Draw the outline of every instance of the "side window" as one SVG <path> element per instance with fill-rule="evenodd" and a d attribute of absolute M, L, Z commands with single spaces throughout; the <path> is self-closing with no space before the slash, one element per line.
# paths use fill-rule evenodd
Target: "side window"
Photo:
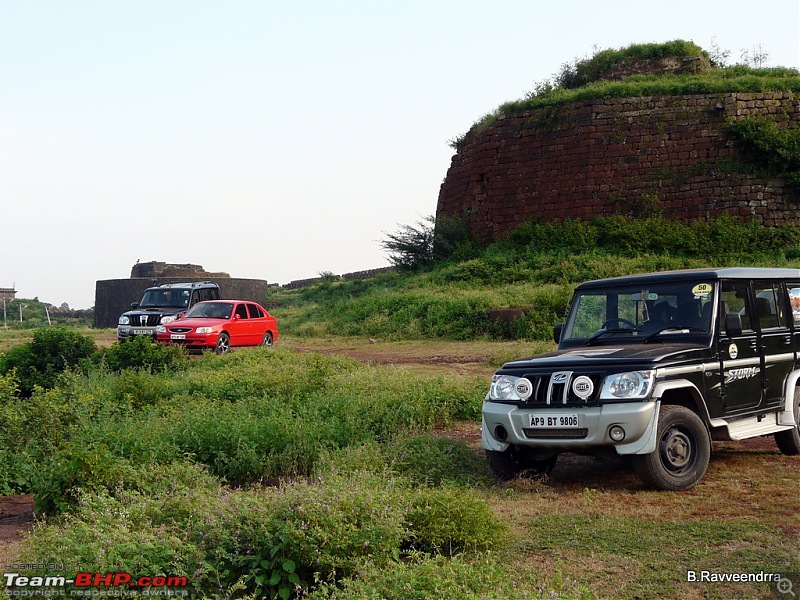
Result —
<path fill-rule="evenodd" d="M 800 282 L 787 283 L 788 292 L 791 308 L 792 317 L 796 329 L 800 327 Z"/>
<path fill-rule="evenodd" d="M 771 282 L 754 282 L 755 312 L 760 330 L 775 328 L 785 324 L 782 304 L 780 301 L 779 288 Z"/>
<path fill-rule="evenodd" d="M 236 308 L 235 314 L 239 316 L 242 319 L 247 319 L 248 317 L 246 306 L 243 304 L 239 304 Z"/>
<path fill-rule="evenodd" d="M 250 318 L 260 318 L 264 317 L 264 315 L 256 304 L 247 304 L 250 315 Z"/>
<path fill-rule="evenodd" d="M 746 281 L 738 281 L 724 280 L 721 285 L 720 296 L 721 307 L 719 312 L 720 316 L 719 331 L 725 330 L 725 314 L 732 313 L 739 313 L 741 317 L 743 330 L 752 330 L 751 320 L 747 300 L 747 291 L 748 285 Z"/>

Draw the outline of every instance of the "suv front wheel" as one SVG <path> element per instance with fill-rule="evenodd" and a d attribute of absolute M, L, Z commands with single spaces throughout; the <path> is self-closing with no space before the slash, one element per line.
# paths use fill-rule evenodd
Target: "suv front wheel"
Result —
<path fill-rule="evenodd" d="M 649 454 L 632 456 L 634 469 L 641 480 L 651 487 L 662 490 L 679 491 L 691 488 L 702 478 L 709 464 L 711 445 L 709 433 L 701 419 L 692 411 L 682 406 L 667 405 L 661 406 L 657 429 L 658 441 L 656 450 Z"/>

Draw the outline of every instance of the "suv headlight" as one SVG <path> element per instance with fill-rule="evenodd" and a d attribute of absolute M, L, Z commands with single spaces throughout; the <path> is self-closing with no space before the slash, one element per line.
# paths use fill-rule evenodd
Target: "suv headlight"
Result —
<path fill-rule="evenodd" d="M 489 400 L 514 401 L 522 400 L 516 390 L 516 383 L 522 378 L 508 375 L 493 375 L 489 395 Z"/>
<path fill-rule="evenodd" d="M 129 316 L 123 315 L 119 318 L 118 324 L 121 325 L 128 325 L 130 322 Z"/>
<path fill-rule="evenodd" d="M 166 333 L 167 331 L 165 326 L 161 325 L 157 325 L 155 329 L 156 333 Z"/>
<path fill-rule="evenodd" d="M 172 322 L 176 320 L 178 318 L 174 315 L 168 315 L 170 316 L 165 316 L 160 319 L 160 323 L 165 325 Z"/>
<path fill-rule="evenodd" d="M 644 399 L 649 395 L 653 388 L 655 370 L 637 371 L 620 373 L 609 376 L 605 379 L 600 397 L 600 399 L 610 400 L 619 399 Z"/>

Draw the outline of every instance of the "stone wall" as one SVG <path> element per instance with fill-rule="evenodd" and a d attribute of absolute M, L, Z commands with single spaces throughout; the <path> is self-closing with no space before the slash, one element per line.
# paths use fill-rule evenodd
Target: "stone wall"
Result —
<path fill-rule="evenodd" d="M 202 266 L 191 264 L 175 264 L 156 261 L 149 261 L 151 262 L 141 263 L 137 262 L 132 268 L 131 273 L 131 278 L 149 278 L 168 277 L 189 279 L 193 281 L 203 280 L 210 277 L 217 278 L 225 278 L 230 277 L 229 274 L 222 272 L 215 273 L 205 271 Z"/>
<path fill-rule="evenodd" d="M 131 309 L 131 303 L 139 302 L 145 289 L 163 283 L 175 283 L 195 280 L 184 277 L 161 277 L 157 278 L 137 278 L 97 281 L 95 299 L 94 327 L 101 328 L 116 327 L 121 314 Z M 264 302 L 268 286 L 268 282 L 264 280 L 223 277 L 202 277 L 196 280 L 211 281 L 218 284 L 223 298 L 254 301 L 260 303 Z"/>
<path fill-rule="evenodd" d="M 460 144 L 440 190 L 436 216 L 464 217 L 472 236 L 485 242 L 500 238 L 526 220 L 588 219 L 605 214 L 656 211 L 681 220 L 712 217 L 724 212 L 760 221 L 767 225 L 786 224 L 800 225 L 800 196 L 781 180 L 767 180 L 729 168 L 739 156 L 733 139 L 722 132 L 726 120 L 765 115 L 784 125 L 800 126 L 800 101 L 790 93 L 730 93 L 724 94 L 589 100 L 556 107 L 547 107 L 501 117 L 483 132 L 470 131 Z"/>
<path fill-rule="evenodd" d="M 368 279 L 383 273 L 393 272 L 396 269 L 393 267 L 378 268 L 348 273 L 336 276 L 336 277 L 346 281 Z M 300 289 L 323 281 L 325 277 L 318 277 L 299 280 L 294 280 L 280 287 L 288 289 Z"/>

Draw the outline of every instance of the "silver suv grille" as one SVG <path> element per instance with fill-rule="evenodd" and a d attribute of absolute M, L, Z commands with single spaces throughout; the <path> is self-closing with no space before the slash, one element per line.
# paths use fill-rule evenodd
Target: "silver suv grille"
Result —
<path fill-rule="evenodd" d="M 533 393 L 526 403 L 540 406 L 577 404 L 582 405 L 595 400 L 599 394 L 599 388 L 603 378 L 602 374 L 584 373 L 577 373 L 570 371 L 558 371 L 551 374 L 526 374 L 525 377 L 530 380 L 533 385 Z M 573 384 L 578 377 L 588 378 L 592 383 L 593 388 L 589 396 L 585 398 L 578 396 L 573 389 Z"/>

